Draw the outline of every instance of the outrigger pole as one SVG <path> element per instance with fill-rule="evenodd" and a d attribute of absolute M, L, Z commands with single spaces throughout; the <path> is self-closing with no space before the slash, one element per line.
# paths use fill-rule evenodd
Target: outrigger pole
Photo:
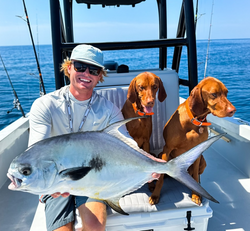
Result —
<path fill-rule="evenodd" d="M 211 15 L 210 22 L 209 34 L 208 41 L 207 49 L 206 58 L 205 66 L 204 71 L 204 79 L 206 76 L 207 67 L 209 52 L 209 48 L 211 33 L 212 22 L 213 12 L 214 0 L 213 0 L 212 5 Z"/>
<path fill-rule="evenodd" d="M 195 31 L 196 29 L 198 18 L 198 0 L 196 2 L 196 6 L 195 19 L 194 21 L 195 25 Z"/>
<path fill-rule="evenodd" d="M 40 88 L 40 95 L 44 95 L 46 94 L 45 87 L 44 85 L 41 71 L 38 59 L 35 47 L 32 33 L 30 25 L 27 11 L 25 3 L 25 1 L 23 0 L 24 11 L 25 11 L 26 16 L 26 20 L 29 30 L 32 43 L 34 52 L 35 53 L 36 63 L 37 61 L 37 66 L 39 74 Z M 42 90 L 41 88 L 42 85 Z"/>
<path fill-rule="evenodd" d="M 10 113 L 13 109 L 17 108 L 16 109 L 21 111 L 23 117 L 25 117 L 25 115 L 20 103 L 16 92 L 14 88 L 10 78 L 9 76 L 6 68 L 2 58 L 0 54 L 0 56 L 1 60 L 6 73 L 12 88 L 15 98 L 13 102 L 14 106 L 10 111 L 7 111 L 7 113 Z"/>

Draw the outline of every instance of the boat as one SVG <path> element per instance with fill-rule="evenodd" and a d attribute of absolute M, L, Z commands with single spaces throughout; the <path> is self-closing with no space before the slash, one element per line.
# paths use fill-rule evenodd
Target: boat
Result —
<path fill-rule="evenodd" d="M 131 215 L 125 216 L 118 214 L 109 208 L 106 229 L 107 231 L 120 230 L 153 231 L 172 230 L 223 231 L 227 230 L 248 231 L 250 226 L 249 216 L 250 196 L 250 155 L 248 155 L 250 148 L 250 128 L 249 123 L 238 118 L 219 118 L 209 115 L 206 119 L 213 124 L 210 127 L 210 136 L 224 133 L 223 137 L 203 153 L 207 163 L 207 167 L 201 177 L 201 184 L 220 204 L 203 199 L 201 206 L 194 204 L 190 198 L 190 190 L 171 178 L 166 179 L 159 204 L 153 206 L 149 205 L 148 200 L 150 193 L 146 185 L 137 191 L 123 197 L 120 201 L 121 207 Z M 167 0 L 157 0 L 159 19 L 159 39 L 153 40 L 118 42 L 94 43 L 90 44 L 103 50 L 125 50 L 159 48 L 159 69 L 147 69 L 160 77 L 164 84 L 168 97 L 163 103 L 157 102 L 153 110 L 158 112 L 153 118 L 153 131 L 151 139 L 151 152 L 158 154 L 161 150 L 164 144 L 162 136 L 162 130 L 165 124 L 180 103 L 184 101 L 179 94 L 179 85 L 187 86 L 190 92 L 198 83 L 194 5 L 193 0 L 182 0 L 176 38 L 167 38 Z M 27 148 L 29 135 L 29 113 L 0 131 L 0 218 L 1 230 L 21 230 L 42 231 L 46 230 L 45 224 L 44 205 L 38 202 L 38 196 L 26 193 L 9 191 L 7 187 L 10 182 L 6 176 L 10 162 Z M 69 83 L 59 70 L 60 64 L 78 43 L 74 43 L 72 1 L 64 0 L 62 10 L 60 1 L 50 0 L 51 22 L 53 56 L 56 90 Z M 138 74 L 146 70 L 129 70 L 129 66 L 111 61 L 105 63 L 108 72 L 108 76 L 103 83 L 98 84 L 95 90 L 122 108 L 130 81 Z M 129 5 L 135 7 L 145 0 L 76 0 L 76 4 L 87 4 L 87 8 L 100 3 L 103 7 Z M 187 48 L 188 79 L 181 79 L 178 74 L 183 46 Z M 174 47 L 173 59 L 171 69 L 166 64 L 168 47 Z M 81 230 L 81 223 L 76 219 L 75 230 Z"/>

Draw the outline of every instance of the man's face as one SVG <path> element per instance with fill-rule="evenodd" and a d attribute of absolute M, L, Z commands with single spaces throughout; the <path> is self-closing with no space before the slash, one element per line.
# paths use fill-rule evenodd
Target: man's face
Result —
<path fill-rule="evenodd" d="M 95 66 L 88 67 L 84 65 L 84 63 L 77 61 L 76 60 L 74 65 L 74 60 L 73 63 L 68 67 L 68 71 L 70 75 L 70 80 L 72 87 L 73 87 L 78 90 L 82 90 L 84 89 L 89 90 L 93 90 L 93 89 L 97 84 L 101 77 L 101 71 L 95 71 Z M 97 74 L 98 74 L 98 76 L 94 75 Z M 80 65 L 83 64 L 82 66 Z"/>

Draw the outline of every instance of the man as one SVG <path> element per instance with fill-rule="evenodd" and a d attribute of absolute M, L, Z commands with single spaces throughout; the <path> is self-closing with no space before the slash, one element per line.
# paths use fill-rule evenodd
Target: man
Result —
<path fill-rule="evenodd" d="M 29 145 L 46 138 L 63 134 L 74 132 L 83 131 L 100 130 L 110 124 L 123 119 L 121 112 L 115 105 L 103 97 L 92 91 L 99 81 L 103 81 L 103 75 L 106 76 L 103 64 L 103 53 L 98 49 L 89 45 L 79 45 L 73 49 L 70 60 L 66 59 L 62 65 L 62 70 L 70 80 L 70 85 L 61 88 L 36 100 L 33 104 L 30 113 L 30 134 Z M 89 198 L 70 195 L 66 192 L 61 195 L 55 192 L 55 194 L 42 196 L 40 200 L 45 203 L 45 208 L 47 231 L 55 230 L 60 231 L 73 230 L 73 224 L 75 216 L 75 208 L 78 208 L 82 221 L 84 231 L 105 230 L 106 218 L 106 206 L 103 202 Z M 128 135 L 124 126 L 120 130 L 124 135 Z"/>

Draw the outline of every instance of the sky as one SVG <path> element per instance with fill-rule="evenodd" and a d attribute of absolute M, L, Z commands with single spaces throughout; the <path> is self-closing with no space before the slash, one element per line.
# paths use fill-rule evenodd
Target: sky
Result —
<path fill-rule="evenodd" d="M 88 10 L 86 4 L 78 4 L 73 0 L 74 26 L 74 36 L 75 42 L 90 42 L 123 41 L 140 40 L 157 39 L 159 35 L 158 26 L 158 13 L 156 0 L 146 0 L 134 7 L 130 6 L 111 7 L 93 6 Z M 250 38 L 250 0 L 199 0 L 199 6 L 197 30 L 197 39 L 208 39 L 209 35 L 211 15 L 212 19 L 210 39 L 227 39 Z M 30 37 L 27 24 L 24 20 L 17 16 L 25 17 L 24 9 L 22 0 L 0 0 L 0 46 L 25 45 L 31 45 Z M 49 0 L 25 0 L 26 5 L 34 39 L 35 45 L 51 44 L 50 15 Z M 167 0 L 168 8 L 167 7 L 168 38 L 174 38 L 176 34 L 179 12 L 182 0 Z M 212 5 L 213 7 L 213 15 L 212 12 Z"/>

